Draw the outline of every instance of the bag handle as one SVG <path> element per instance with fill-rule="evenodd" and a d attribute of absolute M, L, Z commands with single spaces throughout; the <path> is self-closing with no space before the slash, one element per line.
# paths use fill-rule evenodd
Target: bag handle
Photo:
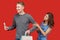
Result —
<path fill-rule="evenodd" d="M 27 35 L 25 32 L 25 36 L 29 36 L 28 32 Z"/>

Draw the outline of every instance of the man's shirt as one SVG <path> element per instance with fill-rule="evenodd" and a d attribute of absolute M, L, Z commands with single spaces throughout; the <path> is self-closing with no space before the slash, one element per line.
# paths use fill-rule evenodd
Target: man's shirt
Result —
<path fill-rule="evenodd" d="M 16 27 L 16 38 L 22 38 L 20 37 L 26 33 L 24 32 L 28 30 L 28 27 L 30 23 L 35 24 L 35 20 L 33 19 L 31 15 L 27 14 L 22 15 L 16 14 L 14 17 L 13 23 L 11 27 L 9 27 L 9 30 L 15 29 Z"/>

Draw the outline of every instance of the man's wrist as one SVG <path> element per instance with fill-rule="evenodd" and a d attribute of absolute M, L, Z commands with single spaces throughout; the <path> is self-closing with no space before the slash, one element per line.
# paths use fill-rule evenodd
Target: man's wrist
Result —
<path fill-rule="evenodd" d="M 9 30 L 9 26 L 7 30 L 8 32 Z"/>

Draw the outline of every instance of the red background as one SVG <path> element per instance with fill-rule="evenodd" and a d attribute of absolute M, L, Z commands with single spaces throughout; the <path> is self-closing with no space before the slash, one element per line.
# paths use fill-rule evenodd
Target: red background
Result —
<path fill-rule="evenodd" d="M 60 28 L 60 24 L 59 26 L 60 22 L 60 17 L 59 19 L 60 15 L 59 12 L 60 14 L 60 1 L 58 0 L 23 0 L 25 4 L 25 12 L 26 12 L 32 15 L 34 19 L 35 19 L 37 23 L 41 23 L 46 12 L 50 11 L 51 12 L 54 14 L 54 19 L 55 23 L 54 27 L 53 27 L 51 32 L 48 36 L 48 40 L 60 40 L 60 30 L 59 32 Z M 16 30 L 9 31 L 5 31 L 3 28 L 3 21 L 4 23 L 4 20 L 9 27 L 12 23 L 13 18 L 16 13 L 16 3 L 21 0 L 0 0 L 0 40 L 14 40 L 15 38 L 15 32 Z M 37 40 L 38 33 L 35 31 L 31 34 L 33 36 L 34 40 Z"/>

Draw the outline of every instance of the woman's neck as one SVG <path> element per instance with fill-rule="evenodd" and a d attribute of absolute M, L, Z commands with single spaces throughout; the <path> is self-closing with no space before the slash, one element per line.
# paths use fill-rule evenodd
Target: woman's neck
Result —
<path fill-rule="evenodd" d="M 45 20 L 44 25 L 47 25 L 48 23 L 48 21 L 46 21 Z"/>

